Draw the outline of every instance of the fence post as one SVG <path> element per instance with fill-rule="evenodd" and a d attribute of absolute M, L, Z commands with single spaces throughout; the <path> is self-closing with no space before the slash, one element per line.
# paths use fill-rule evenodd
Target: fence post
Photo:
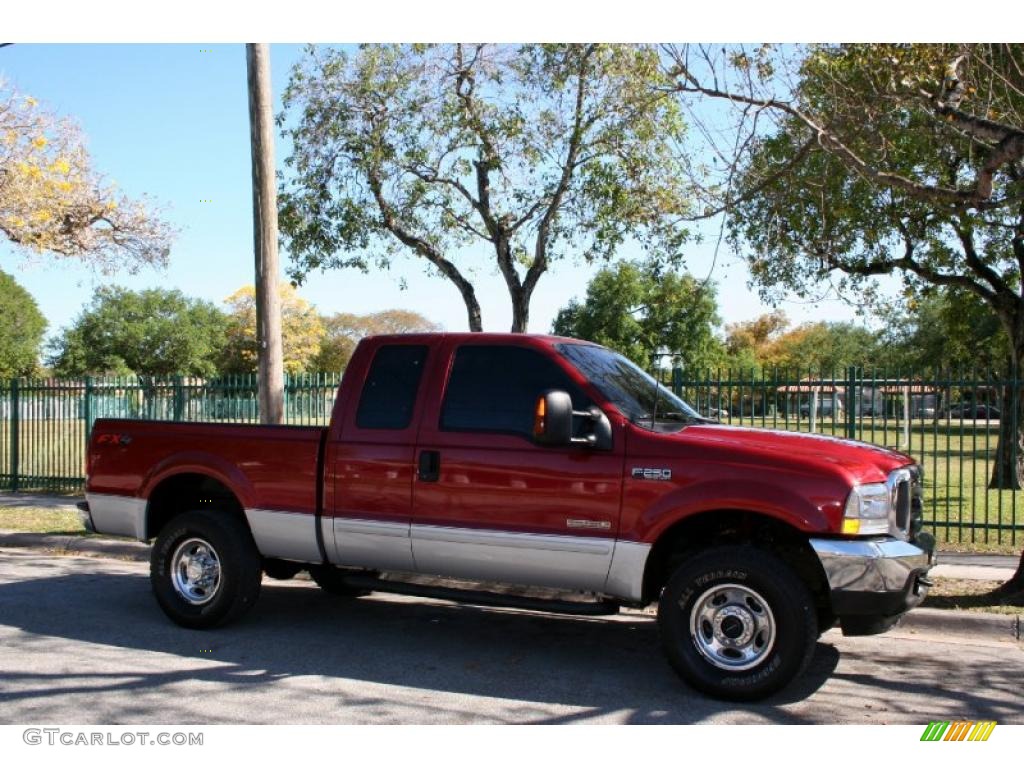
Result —
<path fill-rule="evenodd" d="M 173 379 L 174 394 L 173 399 L 173 412 L 172 416 L 174 421 L 184 421 L 184 394 L 183 379 L 181 375 L 175 375 Z"/>
<path fill-rule="evenodd" d="M 10 457 L 11 489 L 16 493 L 19 489 L 19 425 L 20 413 L 19 380 L 15 377 L 11 382 L 11 414 L 10 437 Z"/>
<path fill-rule="evenodd" d="M 857 381 L 857 368 L 854 366 L 850 366 L 847 373 L 846 394 L 846 435 L 848 439 L 857 439 L 856 391 Z"/>
<path fill-rule="evenodd" d="M 84 403 L 85 435 L 85 448 L 87 453 L 93 418 L 92 398 L 93 396 L 93 378 L 90 376 L 86 376 L 85 381 Z"/>
<path fill-rule="evenodd" d="M 675 366 L 672 370 L 672 392 L 678 397 L 682 396 L 683 369 L 679 366 Z"/>

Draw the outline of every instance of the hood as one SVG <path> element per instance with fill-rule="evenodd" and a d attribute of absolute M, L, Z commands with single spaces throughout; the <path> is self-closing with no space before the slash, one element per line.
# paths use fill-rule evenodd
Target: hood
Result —
<path fill-rule="evenodd" d="M 839 470 L 855 483 L 881 482 L 894 469 L 914 463 L 914 459 L 904 453 L 859 441 L 820 435 L 777 430 L 738 427 L 715 424 L 700 424 L 690 426 L 672 436 L 683 441 L 697 443 L 710 449 L 718 446 L 734 457 L 791 467 L 795 464 L 807 466 L 812 465 Z"/>

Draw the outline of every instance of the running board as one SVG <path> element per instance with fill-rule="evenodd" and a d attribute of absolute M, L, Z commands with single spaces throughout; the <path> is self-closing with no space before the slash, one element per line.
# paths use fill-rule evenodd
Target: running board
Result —
<path fill-rule="evenodd" d="M 344 585 L 354 588 L 371 591 L 437 599 L 481 606 L 510 608 L 547 613 L 593 616 L 613 615 L 619 613 L 619 604 L 610 600 L 578 601 L 553 599 L 432 585 L 381 579 L 363 575 L 356 574 L 343 578 Z"/>

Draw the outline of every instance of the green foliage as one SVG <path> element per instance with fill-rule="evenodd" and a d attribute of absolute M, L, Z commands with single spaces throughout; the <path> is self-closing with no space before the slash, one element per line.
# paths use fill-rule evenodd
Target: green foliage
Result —
<path fill-rule="evenodd" d="M 552 333 L 590 340 L 617 350 L 648 370 L 656 363 L 651 354 L 662 348 L 672 353 L 684 368 L 697 370 L 714 365 L 721 355 L 721 345 L 714 332 L 718 322 L 716 292 L 713 284 L 699 281 L 688 274 L 661 270 L 656 265 L 625 262 L 600 270 L 590 282 L 583 302 L 572 301 L 557 314 Z"/>
<path fill-rule="evenodd" d="M 848 322 L 808 322 L 791 329 L 785 313 L 776 311 L 746 322 L 729 325 L 726 330 L 726 364 L 734 370 L 768 370 L 777 369 L 799 375 L 839 372 L 850 366 L 870 368 L 879 364 L 879 334 L 859 325 Z"/>
<path fill-rule="evenodd" d="M 136 291 L 114 286 L 100 288 L 91 303 L 50 347 L 50 362 L 59 376 L 79 376 L 88 374 L 141 375 L 175 375 L 211 376 L 218 372 L 217 362 L 225 339 L 228 319 L 213 303 L 189 298 L 177 290 L 155 289 Z"/>
<path fill-rule="evenodd" d="M 322 318 L 325 334 L 317 354 L 311 364 L 311 369 L 320 372 L 337 372 L 345 369 L 360 339 L 367 336 L 376 335 L 441 331 L 442 327 L 418 313 L 408 310 L 392 309 L 364 315 L 341 313 Z"/>
<path fill-rule="evenodd" d="M 1023 46 L 953 45 L 814 45 L 805 50 L 792 99 L 803 117 L 783 113 L 777 131 L 759 137 L 750 156 L 744 161 L 729 221 L 733 241 L 747 245 L 753 277 L 769 299 L 791 290 L 805 296 L 817 294 L 830 273 L 842 287 L 861 290 L 865 307 L 871 302 L 870 278 L 878 274 L 899 273 L 911 297 L 937 284 L 972 291 L 1003 316 L 1008 328 L 1019 311 L 1020 264 L 1024 254 L 1021 232 L 1024 189 L 1019 163 L 999 156 L 1001 135 L 1020 142 L 1024 105 Z"/>
<path fill-rule="evenodd" d="M 983 371 L 1002 371 L 1011 353 L 1007 335 L 994 312 L 980 299 L 970 292 L 952 289 L 937 289 L 889 308 L 881 315 L 887 324 L 882 336 L 877 364 L 914 370 Z"/>
<path fill-rule="evenodd" d="M 33 374 L 37 369 L 40 348 L 47 324 L 33 297 L 9 275 L 0 270 L 0 378 L 20 377 Z"/>
<path fill-rule="evenodd" d="M 317 269 L 387 267 L 401 253 L 425 259 L 429 270 L 456 284 L 468 308 L 470 329 L 480 330 L 479 306 L 464 262 L 485 248 L 507 285 L 513 306 L 513 330 L 526 330 L 530 298 L 538 280 L 556 260 L 573 256 L 589 261 L 610 258 L 628 237 L 666 258 L 675 258 L 688 233 L 677 224 L 688 205 L 688 189 L 677 149 L 685 133 L 677 104 L 649 86 L 664 83 L 655 46 L 571 45 L 432 46 L 366 45 L 354 56 L 332 49 L 313 49 L 292 74 L 284 96 L 285 112 L 281 119 L 294 149 L 287 162 L 294 173 L 281 188 L 281 229 L 292 258 L 292 277 L 298 281 Z"/>

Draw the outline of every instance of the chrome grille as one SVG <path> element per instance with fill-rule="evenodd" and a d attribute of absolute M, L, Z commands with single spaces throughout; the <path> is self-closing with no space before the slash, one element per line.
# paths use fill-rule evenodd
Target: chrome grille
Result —
<path fill-rule="evenodd" d="M 921 509 L 921 489 L 920 470 L 916 465 L 895 470 L 888 477 L 886 484 L 889 491 L 892 509 L 891 528 L 891 534 L 903 539 L 909 538 L 916 510 L 919 520 Z"/>

